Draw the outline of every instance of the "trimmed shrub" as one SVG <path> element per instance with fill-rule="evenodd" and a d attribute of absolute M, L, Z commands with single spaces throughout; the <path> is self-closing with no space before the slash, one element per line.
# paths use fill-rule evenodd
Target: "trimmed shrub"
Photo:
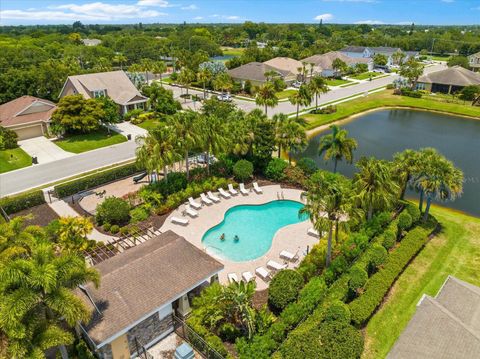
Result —
<path fill-rule="evenodd" d="M 68 182 L 58 185 L 54 187 L 57 195 L 61 198 L 75 194 L 101 185 L 106 183 L 132 175 L 140 171 L 135 163 L 129 164 L 119 167 L 97 173 Z"/>
<path fill-rule="evenodd" d="M 318 167 L 315 161 L 312 159 L 308 157 L 304 157 L 297 161 L 296 166 L 302 169 L 305 175 L 311 175 L 317 171 Z"/>
<path fill-rule="evenodd" d="M 105 223 L 116 224 L 120 225 L 128 222 L 130 217 L 129 213 L 130 209 L 128 202 L 120 198 L 115 197 L 108 197 L 101 203 L 97 205 L 96 212 L 96 219 L 97 223 L 101 224 Z"/>
<path fill-rule="evenodd" d="M 325 311 L 324 319 L 325 321 L 342 322 L 349 324 L 351 320 L 351 317 L 349 308 L 346 304 L 339 300 L 335 300 Z"/>
<path fill-rule="evenodd" d="M 0 126 L 0 150 L 17 148 L 18 146 L 17 142 L 18 138 L 18 134 L 14 131 Z"/>
<path fill-rule="evenodd" d="M 414 204 L 410 203 L 406 206 L 406 210 L 411 217 L 413 223 L 415 223 L 420 219 L 421 215 L 419 208 Z"/>
<path fill-rule="evenodd" d="M 363 294 L 349 304 L 353 323 L 359 326 L 364 324 L 369 319 L 381 302 L 395 280 L 401 273 L 410 260 L 419 252 L 426 242 L 430 233 L 434 230 L 436 224 L 435 220 L 431 220 L 424 225 L 419 226 L 411 230 L 405 237 L 398 247 L 390 255 L 388 261 L 385 266 L 370 278 L 367 283 Z"/>
<path fill-rule="evenodd" d="M 116 234 L 120 231 L 120 227 L 117 225 L 112 225 L 110 228 L 110 233 L 115 234 Z"/>
<path fill-rule="evenodd" d="M 331 284 L 332 283 L 341 275 L 346 271 L 348 267 L 348 263 L 343 255 L 337 257 L 331 262 L 329 267 L 328 268 L 325 273 L 325 280 L 327 284 Z"/>
<path fill-rule="evenodd" d="M 393 231 L 389 230 L 387 231 L 385 231 L 383 236 L 383 240 L 382 244 L 384 248 L 388 250 L 394 247 L 394 246 L 396 242 L 396 235 Z"/>
<path fill-rule="evenodd" d="M 386 250 L 383 246 L 379 245 L 375 245 L 372 249 L 371 256 L 370 254 L 369 269 L 370 273 L 373 273 L 380 266 L 384 263 L 388 255 L 387 251 Z"/>
<path fill-rule="evenodd" d="M 229 343 L 234 343 L 236 338 L 238 338 L 241 334 L 240 330 L 234 325 L 230 323 L 223 323 L 220 327 L 218 331 L 220 338 L 224 341 L 231 342 Z"/>
<path fill-rule="evenodd" d="M 38 190 L 36 191 L 24 193 L 17 195 L 6 197 L 0 199 L 0 205 L 8 215 L 13 214 L 29 208 L 31 208 L 45 203 L 45 199 L 42 190 Z"/>
<path fill-rule="evenodd" d="M 210 172 L 213 176 L 220 177 L 230 177 L 233 173 L 234 160 L 229 157 L 225 156 L 220 156 L 219 160 L 214 163 L 210 166 Z"/>
<path fill-rule="evenodd" d="M 102 227 L 104 231 L 109 232 L 111 228 L 112 227 L 110 223 L 106 222 L 108 223 L 104 223 Z"/>
<path fill-rule="evenodd" d="M 282 311 L 288 304 L 296 300 L 299 293 L 304 284 L 302 275 L 294 270 L 287 269 L 279 272 L 274 276 L 269 286 L 268 299 L 269 306 L 276 312 Z"/>
<path fill-rule="evenodd" d="M 284 170 L 287 168 L 288 164 L 287 162 L 279 158 L 273 158 L 268 164 L 265 170 L 265 176 L 269 179 L 273 181 L 277 181 L 278 182 L 283 180 L 285 175 L 284 174 Z"/>
<path fill-rule="evenodd" d="M 150 211 L 144 206 L 139 206 L 129 211 L 131 212 L 130 213 L 130 223 L 136 223 L 141 222 L 147 219 L 150 215 Z"/>
<path fill-rule="evenodd" d="M 398 228 L 401 230 L 407 230 L 411 227 L 412 223 L 412 218 L 409 213 L 405 212 L 403 212 L 399 215 L 398 220 Z"/>
<path fill-rule="evenodd" d="M 295 185 L 299 185 L 303 186 L 306 180 L 306 177 L 302 169 L 298 167 L 291 166 L 289 165 L 284 171 L 284 177 L 287 182 L 292 184 Z"/>
<path fill-rule="evenodd" d="M 241 160 L 237 161 L 233 167 L 233 173 L 236 179 L 243 182 L 251 178 L 253 174 L 253 169 L 254 171 L 253 165 L 250 161 L 241 159 L 243 160 Z"/>
<path fill-rule="evenodd" d="M 401 95 L 404 96 L 415 98 L 420 98 L 422 97 L 422 93 L 418 91 L 412 90 L 409 88 L 402 88 L 400 91 Z"/>
<path fill-rule="evenodd" d="M 163 179 L 154 183 L 147 185 L 146 188 L 151 189 L 159 193 L 164 197 L 166 197 L 171 194 L 178 192 L 185 189 L 187 187 L 187 183 L 186 174 L 181 172 L 169 172 L 166 179 L 167 180 Z"/>
<path fill-rule="evenodd" d="M 353 266 L 350 270 L 350 278 L 348 282 L 348 284 L 350 291 L 356 294 L 364 287 L 368 279 L 368 275 L 366 271 L 363 269 L 357 266 Z"/>

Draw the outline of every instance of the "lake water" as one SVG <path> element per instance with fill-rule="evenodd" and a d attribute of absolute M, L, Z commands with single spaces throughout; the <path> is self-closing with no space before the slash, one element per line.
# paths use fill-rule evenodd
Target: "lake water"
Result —
<path fill-rule="evenodd" d="M 460 210 L 476 216 L 480 217 L 480 121 L 453 116 L 421 111 L 395 109 L 375 111 L 356 118 L 340 126 L 348 130 L 350 136 L 356 139 L 358 143 L 358 147 L 354 154 L 354 160 L 358 160 L 362 156 L 373 156 L 383 159 L 391 160 L 393 154 L 408 148 L 416 150 L 425 147 L 434 147 L 464 172 L 464 192 L 462 197 L 453 202 L 442 202 L 444 206 Z M 312 157 L 321 168 L 333 170 L 333 161 L 326 164 L 323 158 L 318 157 L 318 146 L 320 138 L 330 131 L 325 131 L 311 138 L 308 146 L 304 153 L 294 157 Z M 356 166 L 340 162 L 338 166 L 338 172 L 350 177 L 356 172 Z M 419 197 L 414 193 L 408 193 L 412 196 Z"/>
<path fill-rule="evenodd" d="M 216 61 L 220 61 L 224 62 L 233 58 L 234 57 L 236 56 L 232 55 L 223 55 L 221 56 L 215 56 L 210 58 L 210 60 Z"/>

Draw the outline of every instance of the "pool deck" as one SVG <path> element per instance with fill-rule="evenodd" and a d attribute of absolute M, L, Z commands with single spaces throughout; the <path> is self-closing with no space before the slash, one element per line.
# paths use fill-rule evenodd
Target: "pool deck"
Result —
<path fill-rule="evenodd" d="M 215 193 L 221 199 L 219 203 L 215 203 L 207 206 L 203 204 L 202 208 L 198 211 L 199 215 L 195 219 L 183 213 L 186 205 L 181 206 L 171 213 L 160 230 L 164 231 L 171 230 L 182 236 L 195 246 L 205 251 L 202 241 L 202 237 L 207 230 L 221 222 L 226 211 L 232 207 L 242 205 L 262 204 L 279 199 L 291 200 L 302 202 L 300 190 L 282 188 L 278 185 L 262 186 L 263 194 L 257 194 L 251 189 L 248 195 L 239 194 L 229 199 L 222 198 L 219 194 Z M 243 272 L 249 271 L 255 276 L 255 269 L 261 266 L 265 267 L 268 260 L 272 259 L 282 264 L 286 262 L 278 256 L 282 250 L 287 250 L 292 253 L 298 253 L 300 258 L 296 263 L 288 263 L 288 268 L 293 268 L 297 266 L 305 255 L 307 246 L 311 247 L 320 240 L 306 233 L 313 226 L 309 220 L 286 226 L 277 231 L 273 239 L 271 247 L 266 254 L 254 260 L 243 262 L 236 262 L 217 257 L 211 253 L 209 253 L 226 266 L 219 276 L 222 284 L 228 284 L 227 273 L 235 273 L 240 279 Z M 189 225 L 171 224 L 171 216 L 189 218 Z M 268 288 L 268 283 L 257 275 L 256 282 L 258 291 Z M 202 202 L 197 197 L 196 202 Z"/>

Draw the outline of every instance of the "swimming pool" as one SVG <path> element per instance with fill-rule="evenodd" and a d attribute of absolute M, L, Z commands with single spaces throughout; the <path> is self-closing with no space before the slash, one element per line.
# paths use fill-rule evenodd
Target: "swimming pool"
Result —
<path fill-rule="evenodd" d="M 209 229 L 204 235 L 202 239 L 203 244 L 208 253 L 219 257 L 237 262 L 249 261 L 257 258 L 263 255 L 270 249 L 274 235 L 282 227 L 304 221 L 309 217 L 305 215 L 299 216 L 299 210 L 303 207 L 302 203 L 289 200 L 276 200 L 262 205 L 241 205 L 230 208 L 225 214 L 223 221 L 217 225 Z M 225 236 L 224 240 L 220 240 L 223 233 Z M 238 241 L 235 241 L 235 236 L 238 236 Z"/>

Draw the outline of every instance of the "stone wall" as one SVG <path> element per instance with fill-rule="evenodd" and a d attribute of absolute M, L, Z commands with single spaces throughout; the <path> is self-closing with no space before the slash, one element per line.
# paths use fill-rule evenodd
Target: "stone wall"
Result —
<path fill-rule="evenodd" d="M 127 335 L 130 351 L 131 353 L 135 353 L 137 349 L 135 338 L 138 340 L 139 345 L 146 345 L 158 337 L 167 330 L 173 325 L 173 318 L 171 314 L 167 315 L 164 319 L 160 319 L 158 311 L 157 312 L 137 325 L 128 332 Z"/>
<path fill-rule="evenodd" d="M 107 344 L 105 345 L 97 351 L 99 358 L 104 359 L 113 359 L 113 356 L 110 344 Z"/>

